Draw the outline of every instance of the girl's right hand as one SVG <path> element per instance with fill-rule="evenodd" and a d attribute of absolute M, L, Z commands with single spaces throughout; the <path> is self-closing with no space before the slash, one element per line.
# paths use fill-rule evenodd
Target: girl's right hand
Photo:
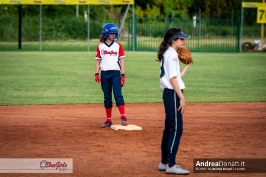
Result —
<path fill-rule="evenodd" d="M 185 107 L 185 99 L 183 98 L 181 99 L 180 100 L 180 105 L 178 109 L 179 112 L 180 110 L 181 114 L 183 114 Z"/>
<path fill-rule="evenodd" d="M 95 73 L 95 81 L 99 83 L 101 82 L 101 80 L 99 74 L 100 73 Z"/>

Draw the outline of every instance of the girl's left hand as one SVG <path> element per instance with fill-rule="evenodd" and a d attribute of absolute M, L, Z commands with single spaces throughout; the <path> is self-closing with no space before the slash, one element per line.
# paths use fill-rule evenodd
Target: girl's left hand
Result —
<path fill-rule="evenodd" d="M 120 77 L 120 81 L 122 88 L 125 84 L 126 80 L 125 75 L 123 75 Z"/>

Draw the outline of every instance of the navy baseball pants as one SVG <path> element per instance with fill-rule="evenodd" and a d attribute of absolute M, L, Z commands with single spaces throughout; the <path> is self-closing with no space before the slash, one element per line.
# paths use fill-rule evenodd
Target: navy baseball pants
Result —
<path fill-rule="evenodd" d="M 163 99 L 165 110 L 166 117 L 165 120 L 165 124 L 161 145 L 161 152 L 162 158 L 161 162 L 165 164 L 168 164 L 170 167 L 176 164 L 175 159 L 176 161 L 176 156 L 180 142 L 181 137 L 183 132 L 183 123 L 182 116 L 181 112 L 177 110 L 180 105 L 180 100 L 178 96 L 175 92 L 174 90 L 166 89 L 164 89 L 163 94 Z"/>
<path fill-rule="evenodd" d="M 122 87 L 120 81 L 120 71 L 118 70 L 111 70 L 109 71 L 101 71 L 101 84 L 102 90 L 104 94 L 104 107 L 107 108 L 111 108 L 112 106 L 112 92 L 113 90 L 115 100 L 116 102 L 116 106 L 124 105 L 124 100 L 122 94 Z"/>

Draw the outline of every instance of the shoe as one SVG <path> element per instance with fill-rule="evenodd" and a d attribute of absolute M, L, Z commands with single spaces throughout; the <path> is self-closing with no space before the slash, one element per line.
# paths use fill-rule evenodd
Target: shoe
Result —
<path fill-rule="evenodd" d="M 167 164 L 166 173 L 173 174 L 183 174 L 181 175 L 189 174 L 189 171 L 182 169 L 179 165 L 175 165 L 170 168 Z"/>
<path fill-rule="evenodd" d="M 167 167 L 167 164 L 163 164 L 161 161 L 158 166 L 158 170 L 161 171 L 165 171 Z"/>
<path fill-rule="evenodd" d="M 107 121 L 103 124 L 102 125 L 103 128 L 108 127 L 109 127 L 113 124 L 111 123 L 113 122 Z"/>
<path fill-rule="evenodd" d="M 127 119 L 125 115 L 123 115 L 119 118 L 121 118 L 121 124 L 124 126 L 128 125 L 128 123 Z"/>

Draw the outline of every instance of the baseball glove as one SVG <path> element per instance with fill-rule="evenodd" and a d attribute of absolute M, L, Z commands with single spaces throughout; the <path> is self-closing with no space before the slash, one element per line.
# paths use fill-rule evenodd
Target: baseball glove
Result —
<path fill-rule="evenodd" d="M 189 49 L 190 48 L 184 47 L 182 48 L 181 48 L 177 50 L 178 56 L 179 59 L 182 63 L 187 64 L 193 63 L 193 60 L 191 56 L 191 53 Z"/>

